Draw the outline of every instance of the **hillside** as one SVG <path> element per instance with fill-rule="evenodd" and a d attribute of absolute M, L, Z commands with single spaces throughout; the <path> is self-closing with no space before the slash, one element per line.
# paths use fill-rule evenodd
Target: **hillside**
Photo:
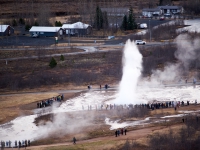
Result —
<path fill-rule="evenodd" d="M 16 0 L 1 0 L 0 10 L 0 14 L 1 22 L 5 19 L 12 19 L 27 18 L 36 17 L 40 14 L 39 13 L 45 10 L 45 11 L 49 11 L 51 15 L 51 17 L 59 16 L 80 15 L 88 15 L 95 11 L 96 6 L 98 5 L 101 7 L 128 7 L 132 6 L 136 14 L 137 12 L 143 8 L 148 7 L 155 7 L 159 2 L 159 0 L 158 0 L 151 2 L 148 0 L 141 1 L 139 0 L 132 1 L 128 0 L 79 0 L 75 1 L 69 0 Z"/>

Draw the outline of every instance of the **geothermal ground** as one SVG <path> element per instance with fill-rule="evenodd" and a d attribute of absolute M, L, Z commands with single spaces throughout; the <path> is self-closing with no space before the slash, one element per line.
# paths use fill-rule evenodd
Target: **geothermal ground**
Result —
<path fill-rule="evenodd" d="M 82 91 L 72 98 L 66 98 L 61 102 L 54 102 L 51 107 L 45 107 L 32 110 L 32 113 L 18 117 L 4 124 L 0 125 L 0 140 L 6 141 L 11 140 L 14 147 L 14 140 L 31 140 L 32 145 L 39 145 L 59 143 L 70 145 L 71 141 L 74 136 L 77 138 L 79 143 L 83 143 L 85 139 L 87 144 L 97 140 L 100 141 L 97 148 L 93 144 L 90 148 L 85 145 L 78 145 L 71 149 L 73 149 L 118 149 L 120 145 L 125 143 L 124 139 L 135 140 L 139 138 L 144 138 L 140 144 L 147 147 L 148 143 L 148 135 L 152 133 L 148 130 L 163 130 L 169 128 L 178 127 L 180 128 L 184 125 L 182 119 L 192 118 L 191 115 L 199 117 L 199 92 L 200 88 L 199 83 L 194 76 L 185 82 L 185 79 L 181 78 L 179 70 L 181 63 L 171 64 L 165 67 L 163 71 L 158 70 L 154 70 L 151 77 L 147 79 L 141 77 L 142 67 L 142 56 L 139 51 L 137 46 L 132 41 L 128 40 L 125 46 L 123 56 L 123 75 L 118 87 L 110 87 L 107 89 L 90 89 Z M 179 52 L 176 57 L 186 67 L 188 66 L 188 62 L 193 58 L 198 43 L 196 39 L 193 44 L 185 42 L 185 44 L 178 42 L 178 50 Z M 164 103 L 166 102 L 171 102 L 175 104 L 167 108 L 151 109 L 140 106 L 146 104 Z M 114 140 L 114 133 L 116 129 L 122 129 L 127 128 L 129 136 L 121 136 Z M 44 146 L 39 146 L 35 149 L 43 149 Z M 179 106 L 176 104 L 184 102 L 184 105 Z M 191 49 L 191 54 L 187 53 L 187 49 Z M 105 148 L 104 146 L 107 141 L 109 146 Z M 58 147 L 54 149 L 66 149 L 62 147 Z M 180 41 L 181 37 L 177 37 L 177 41 Z M 60 146 L 58 144 L 51 146 Z M 186 103 L 189 102 L 192 106 Z"/>
<path fill-rule="evenodd" d="M 59 131 L 60 135 L 61 136 L 84 133 L 83 131 L 89 132 L 88 128 L 97 130 L 100 126 L 105 126 L 107 130 L 111 130 L 114 134 L 113 130 L 126 127 L 131 129 L 148 127 L 153 125 L 156 126 L 164 122 L 170 122 L 171 119 L 178 118 L 179 122 L 183 116 L 185 116 L 189 113 L 199 113 L 198 106 L 192 109 L 194 111 L 185 111 L 190 107 L 186 106 L 182 107 L 175 112 L 173 108 L 162 109 L 165 111 L 168 109 L 169 113 L 162 113 L 162 115 L 158 116 L 150 114 L 143 117 L 132 118 L 116 117 L 117 113 L 112 109 L 107 108 L 106 111 L 106 105 L 114 105 L 118 92 L 117 90 L 104 90 L 106 89 L 98 90 L 94 90 L 92 89 L 85 92 L 80 93 L 79 96 L 69 99 L 67 99 L 59 105 L 50 107 L 35 109 L 33 111 L 33 115 L 21 116 L 11 121 L 0 126 L 0 134 L 1 140 L 7 141 L 9 140 L 13 141 L 11 146 L 14 146 L 14 140 L 20 140 L 29 139 L 32 141 L 38 141 L 42 139 L 47 138 L 52 135 Z M 199 93 L 200 87 L 198 86 L 195 88 L 189 85 L 187 86 L 150 88 L 140 87 L 136 90 L 136 96 L 143 104 L 147 103 L 173 101 L 184 101 L 186 105 L 186 101 L 190 101 L 190 103 L 194 103 L 198 97 L 197 93 Z M 37 118 L 42 118 L 42 116 L 47 116 L 49 115 L 54 117 L 48 120 L 39 119 L 36 124 Z M 151 113 L 155 113 L 157 110 L 150 110 Z M 123 105 L 126 110 L 128 106 Z M 118 110 L 122 112 L 122 110 Z"/>

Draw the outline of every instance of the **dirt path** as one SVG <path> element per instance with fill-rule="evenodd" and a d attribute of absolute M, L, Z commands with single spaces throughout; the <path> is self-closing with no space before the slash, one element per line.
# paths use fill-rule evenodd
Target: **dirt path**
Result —
<path fill-rule="evenodd" d="M 114 141 L 125 140 L 135 140 L 141 138 L 146 138 L 146 137 L 154 132 L 168 129 L 170 127 L 170 128 L 174 128 L 179 126 L 181 125 L 175 125 L 171 126 L 164 126 L 151 127 L 135 130 L 127 132 L 127 135 L 123 135 L 116 137 L 115 138 L 114 132 L 115 132 L 113 129 L 113 136 L 110 136 L 95 138 L 87 140 L 77 141 L 77 146 L 78 144 L 89 143 L 101 141 L 116 140 Z M 62 146 L 67 145 L 65 146 L 72 145 L 74 144 L 71 142 L 66 142 L 64 143 L 59 143 L 55 144 L 43 145 L 27 147 L 26 149 L 34 150 L 43 148 L 52 147 Z M 24 149 L 23 147 L 22 149 Z"/>

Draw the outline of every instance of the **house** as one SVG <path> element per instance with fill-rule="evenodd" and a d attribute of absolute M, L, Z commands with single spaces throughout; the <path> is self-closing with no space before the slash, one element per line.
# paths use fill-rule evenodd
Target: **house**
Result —
<path fill-rule="evenodd" d="M 29 32 L 31 35 L 32 36 L 33 34 L 37 34 L 38 36 L 51 37 L 55 37 L 59 35 L 62 35 L 62 31 L 61 27 L 52 27 L 38 26 L 32 26 L 32 27 L 29 31 Z"/>
<path fill-rule="evenodd" d="M 162 14 L 162 10 L 159 8 L 146 8 L 142 10 L 142 15 L 145 17 L 160 16 Z"/>
<path fill-rule="evenodd" d="M 91 33 L 92 28 L 89 24 L 85 24 L 81 22 L 75 22 L 77 23 L 69 24 L 63 24 L 62 28 L 65 34 L 76 35 L 80 36 L 87 35 Z"/>
<path fill-rule="evenodd" d="M 162 12 L 162 14 L 168 13 L 173 14 L 178 14 L 183 13 L 184 10 L 182 6 L 158 6 L 159 10 L 160 8 Z"/>
<path fill-rule="evenodd" d="M 14 28 L 9 25 L 0 25 L 0 36 L 8 36 L 14 33 Z"/>
<path fill-rule="evenodd" d="M 184 12 L 182 11 L 184 11 L 182 6 L 159 6 L 156 8 L 146 8 L 142 10 L 142 15 L 145 17 L 159 16 L 163 14 L 179 14 Z"/>
<path fill-rule="evenodd" d="M 101 8 L 102 13 L 103 12 L 107 12 L 108 17 L 109 16 L 113 16 L 124 17 L 126 14 L 127 16 L 129 12 L 129 8 L 116 8 L 112 7 L 114 8 Z"/>

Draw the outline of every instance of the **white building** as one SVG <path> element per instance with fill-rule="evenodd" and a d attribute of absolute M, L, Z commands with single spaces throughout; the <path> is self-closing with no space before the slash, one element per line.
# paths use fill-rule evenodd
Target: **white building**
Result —
<path fill-rule="evenodd" d="M 182 6 L 158 6 L 159 10 L 160 8 L 162 12 L 162 14 L 168 13 L 175 14 L 180 14 L 184 12 L 184 10 Z"/>
<path fill-rule="evenodd" d="M 159 8 L 146 8 L 142 10 L 142 15 L 145 17 L 160 16 L 162 14 L 162 10 Z"/>
<path fill-rule="evenodd" d="M 52 27 L 38 26 L 32 26 L 32 27 L 29 31 L 29 32 L 31 35 L 36 34 L 39 36 L 52 37 L 59 36 L 57 35 L 61 33 L 60 30 L 62 30 L 61 27 Z"/>
<path fill-rule="evenodd" d="M 90 34 L 91 30 L 92 27 L 88 24 L 85 24 L 81 22 L 75 22 L 77 23 L 69 24 L 63 24 L 62 28 L 67 35 L 68 33 L 72 35 L 76 35 L 74 34 L 81 35 L 85 35 Z"/>
<path fill-rule="evenodd" d="M 182 6 L 159 6 L 156 8 L 146 8 L 142 10 L 142 15 L 145 17 L 159 16 L 167 13 L 170 14 L 179 14 L 183 13 L 184 10 Z"/>

